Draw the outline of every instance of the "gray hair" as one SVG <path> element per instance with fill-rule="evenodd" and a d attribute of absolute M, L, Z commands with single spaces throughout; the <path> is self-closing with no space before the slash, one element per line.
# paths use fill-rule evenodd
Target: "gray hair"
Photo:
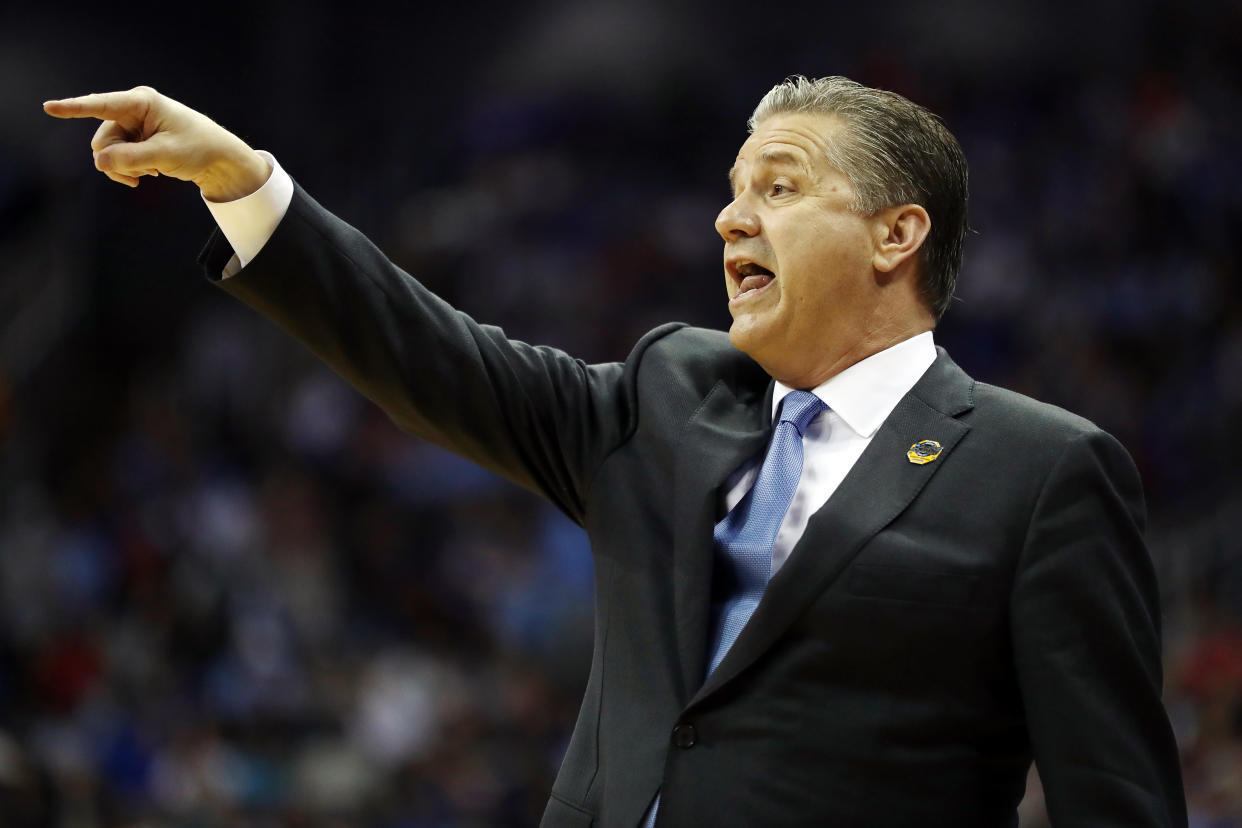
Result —
<path fill-rule="evenodd" d="M 856 194 L 852 209 L 868 216 L 883 208 L 904 204 L 920 204 L 931 216 L 931 229 L 920 253 L 921 293 L 938 320 L 951 302 L 960 269 L 967 226 L 968 171 L 964 153 L 956 140 L 935 114 L 893 92 L 871 88 L 840 76 L 811 79 L 794 75 L 768 92 L 760 101 L 747 125 L 751 132 L 772 115 L 800 112 L 830 115 L 840 118 L 848 128 L 828 146 L 828 161 L 850 180 Z"/>

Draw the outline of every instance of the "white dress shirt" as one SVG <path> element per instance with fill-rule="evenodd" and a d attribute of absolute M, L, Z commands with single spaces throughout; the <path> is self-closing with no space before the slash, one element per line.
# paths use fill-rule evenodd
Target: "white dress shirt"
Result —
<path fill-rule="evenodd" d="M 772 570 L 774 574 L 785 561 L 804 531 L 811 516 L 824 505 L 857 461 L 881 425 L 902 398 L 934 362 L 936 355 L 932 332 L 928 330 L 854 364 L 811 391 L 829 407 L 806 428 L 803 440 L 803 472 L 774 544 Z M 753 486 L 763 460 L 760 454 L 741 467 L 726 481 L 721 517 L 733 508 Z M 777 381 L 773 392 L 772 417 L 776 417 L 782 400 L 792 389 Z"/>
<path fill-rule="evenodd" d="M 774 544 L 772 570 L 775 574 L 802 535 L 812 514 L 823 506 L 855 464 L 887 416 L 937 358 L 931 330 L 926 331 L 856 363 L 812 390 L 829 408 L 814 419 L 804 433 L 804 460 L 801 478 Z M 293 181 L 271 154 L 259 151 L 273 170 L 262 188 L 239 200 L 217 203 L 203 199 L 235 253 L 222 272 L 224 279 L 233 275 L 257 256 L 287 212 L 293 193 Z M 734 507 L 754 484 L 764 457 L 758 455 L 731 475 L 726 482 L 720 518 Z M 793 390 L 777 381 L 773 395 L 771 416 L 776 417 L 782 399 Z"/>
<path fill-rule="evenodd" d="M 221 274 L 225 278 L 232 276 L 256 257 L 282 220 L 291 202 L 294 188 L 292 180 L 270 153 L 258 151 L 271 167 L 271 173 L 263 186 L 252 194 L 229 202 L 213 202 L 203 199 L 224 236 L 235 252 Z"/>

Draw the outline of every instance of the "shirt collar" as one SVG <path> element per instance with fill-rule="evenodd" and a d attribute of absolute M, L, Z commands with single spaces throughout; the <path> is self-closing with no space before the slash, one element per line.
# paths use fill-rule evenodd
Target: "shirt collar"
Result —
<path fill-rule="evenodd" d="M 870 438 L 900 401 L 913 387 L 935 360 L 937 355 L 931 331 L 925 331 L 858 362 L 811 390 L 818 397 L 861 437 Z M 779 382 L 775 383 L 772 400 L 772 415 L 775 420 L 781 400 L 794 389 Z"/>

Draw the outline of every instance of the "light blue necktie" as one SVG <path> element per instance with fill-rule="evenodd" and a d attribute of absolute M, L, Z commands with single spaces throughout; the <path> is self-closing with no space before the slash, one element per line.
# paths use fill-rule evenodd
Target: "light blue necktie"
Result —
<path fill-rule="evenodd" d="M 781 414 L 755 484 L 729 513 L 714 528 L 714 538 L 717 551 L 709 666 L 706 675 L 711 674 L 724 658 L 758 605 L 771 574 L 773 545 L 800 480 L 803 463 L 803 434 L 814 418 L 827 408 L 825 403 L 809 392 L 793 391 L 782 400 Z M 658 794 L 643 821 L 643 828 L 653 828 L 659 805 Z"/>
<path fill-rule="evenodd" d="M 715 526 L 714 537 L 717 551 L 710 658 L 707 675 L 714 671 L 728 652 L 759 603 L 771 575 L 773 546 L 800 479 L 803 463 L 803 435 L 807 427 L 827 406 L 816 395 L 803 391 L 793 391 L 783 399 L 780 417 L 755 484 L 736 506 Z"/>

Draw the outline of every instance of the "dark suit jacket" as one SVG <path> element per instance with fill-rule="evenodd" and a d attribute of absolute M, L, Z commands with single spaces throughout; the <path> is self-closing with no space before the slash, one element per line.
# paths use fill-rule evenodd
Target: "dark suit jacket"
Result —
<path fill-rule="evenodd" d="M 587 365 L 553 349 L 519 343 L 449 307 L 393 265 L 360 234 L 322 209 L 299 188 L 285 219 L 256 260 L 221 286 L 282 326 L 415 435 L 437 442 L 545 496 L 589 532 L 596 566 L 595 650 L 579 719 L 544 816 L 546 828 L 634 828 L 659 789 L 661 826 L 1012 826 L 1032 756 L 1039 766 L 1056 828 L 1186 825 L 1177 753 L 1161 700 L 1160 630 L 1155 577 L 1141 537 L 1144 509 L 1137 471 L 1120 445 L 1083 418 L 970 379 L 943 353 L 893 412 L 838 490 L 815 516 L 722 665 L 704 682 L 713 560 L 712 525 L 720 516 L 720 485 L 743 461 L 763 451 L 770 429 L 770 378 L 721 334 L 673 324 L 649 332 L 622 364 Z M 202 254 L 209 274 L 216 279 L 231 251 L 217 236 Z M 944 452 L 925 466 L 906 459 L 912 443 L 936 439 Z"/>

